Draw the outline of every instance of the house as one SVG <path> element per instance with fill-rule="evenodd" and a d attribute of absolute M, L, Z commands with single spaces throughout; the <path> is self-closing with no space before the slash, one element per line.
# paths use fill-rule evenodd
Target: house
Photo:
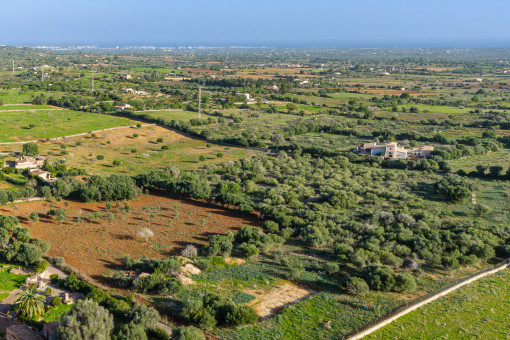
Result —
<path fill-rule="evenodd" d="M 279 87 L 276 85 L 268 85 L 263 87 L 266 89 L 272 91 L 279 91 Z"/>
<path fill-rule="evenodd" d="M 31 175 L 39 177 L 45 181 L 47 182 L 51 182 L 56 181 L 56 178 L 52 178 L 50 173 L 37 168 L 38 169 L 30 169 L 29 172 Z"/>
<path fill-rule="evenodd" d="M 124 110 L 132 108 L 132 106 L 128 104 L 121 104 L 116 106 L 115 105 L 115 109 L 118 111 L 124 111 Z"/>
<path fill-rule="evenodd" d="M 476 82 L 481 82 L 479 83 L 483 82 L 483 79 L 481 78 L 474 78 L 475 83 Z"/>
<path fill-rule="evenodd" d="M 250 101 L 250 97 L 251 98 L 249 93 L 236 93 L 237 96 L 242 96 L 246 97 L 246 101 Z"/>
<path fill-rule="evenodd" d="M 25 169 L 38 168 L 43 166 L 46 159 L 44 156 L 38 156 L 34 157 L 30 156 L 22 156 L 16 159 L 15 159 L 13 163 L 11 163 L 13 168 L 20 169 Z"/>
<path fill-rule="evenodd" d="M 7 340 L 45 340 L 38 332 L 36 332 L 25 325 L 20 323 L 21 324 L 14 324 L 7 327 L 5 336 Z"/>
<path fill-rule="evenodd" d="M 382 157 L 392 159 L 406 159 L 410 156 L 418 158 L 426 158 L 430 157 L 431 153 L 434 149 L 432 146 L 425 146 L 420 148 L 416 148 L 412 150 L 408 150 L 402 147 L 399 147 L 397 143 L 395 142 L 386 143 L 385 145 L 379 145 L 375 142 L 370 143 L 360 144 L 354 148 L 354 152 L 356 152 L 361 155 L 381 156 Z"/>
<path fill-rule="evenodd" d="M 434 147 L 430 146 L 424 146 L 420 148 L 414 148 L 414 149 L 409 151 L 409 155 L 419 158 L 428 158 L 430 157 L 432 152 L 434 149 Z"/>

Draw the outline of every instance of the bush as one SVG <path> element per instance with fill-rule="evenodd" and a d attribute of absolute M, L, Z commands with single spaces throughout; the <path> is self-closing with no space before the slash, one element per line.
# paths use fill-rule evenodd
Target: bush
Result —
<path fill-rule="evenodd" d="M 361 269 L 361 273 L 371 290 L 390 291 L 392 290 L 395 284 L 395 274 L 393 270 L 388 266 L 373 265 L 369 265 Z"/>
<path fill-rule="evenodd" d="M 332 275 L 337 273 L 339 272 L 339 268 L 338 264 L 337 264 L 333 262 L 327 262 L 324 264 L 324 268 L 325 272 L 329 275 Z"/>
<path fill-rule="evenodd" d="M 459 262 L 456 257 L 450 256 L 443 256 L 441 259 L 441 264 L 447 269 L 456 269 L 460 268 L 460 266 Z"/>
<path fill-rule="evenodd" d="M 96 158 L 98 160 L 104 160 L 105 156 L 104 158 L 104 155 L 97 155 Z"/>
<path fill-rule="evenodd" d="M 49 265 L 49 262 L 43 259 L 43 260 L 40 261 L 36 267 L 36 272 L 38 273 L 42 273 L 46 270 Z"/>
<path fill-rule="evenodd" d="M 147 333 L 150 339 L 161 340 L 167 340 L 170 338 L 168 334 L 164 329 L 160 328 L 156 327 L 158 328 L 152 328 L 147 331 Z"/>
<path fill-rule="evenodd" d="M 255 323 L 258 319 L 258 316 L 253 308 L 249 306 L 234 306 L 227 314 L 226 318 L 226 322 L 235 326 Z"/>
<path fill-rule="evenodd" d="M 177 279 L 173 278 L 172 278 L 167 281 L 161 284 L 159 288 L 159 294 L 162 295 L 172 295 L 177 294 L 181 292 L 183 288 L 183 285 L 181 281 Z"/>
<path fill-rule="evenodd" d="M 257 256 L 259 253 L 259 252 L 258 248 L 255 246 L 256 245 L 243 243 L 239 247 L 239 249 L 244 256 L 247 257 Z"/>
<path fill-rule="evenodd" d="M 147 340 L 148 338 L 144 328 L 140 325 L 137 324 L 133 322 L 131 322 L 127 324 L 123 324 L 120 328 L 117 334 L 117 340 Z"/>
<path fill-rule="evenodd" d="M 3 228 L 9 231 L 13 231 L 18 225 L 19 227 L 19 222 L 18 218 L 14 216 L 0 215 L 0 228 Z"/>
<path fill-rule="evenodd" d="M 113 318 L 106 309 L 100 306 L 96 302 L 89 300 L 80 300 L 61 318 L 58 329 L 58 336 L 62 339 L 110 339 L 110 334 L 114 327 Z"/>
<path fill-rule="evenodd" d="M 159 313 L 153 307 L 149 307 L 141 304 L 137 304 L 126 312 L 125 318 L 130 321 L 142 326 L 145 329 L 152 328 L 156 327 L 157 323 L 161 320 Z"/>
<path fill-rule="evenodd" d="M 347 289 L 348 293 L 355 296 L 359 295 L 363 295 L 369 292 L 369 287 L 365 280 L 361 278 L 355 277 L 351 277 L 347 282 Z"/>
<path fill-rule="evenodd" d="M 57 284 L 59 282 L 59 278 L 58 274 L 51 274 L 50 277 L 50 282 L 53 284 Z"/>
<path fill-rule="evenodd" d="M 178 340 L 204 340 L 206 339 L 201 330 L 193 326 L 189 326 L 180 329 L 178 337 Z"/>
<path fill-rule="evenodd" d="M 50 296 L 52 295 L 52 291 L 51 287 L 47 287 L 44 292 L 45 297 L 46 296 Z"/>
<path fill-rule="evenodd" d="M 197 256 L 198 255 L 198 251 L 196 247 L 192 245 L 188 244 L 181 252 L 181 255 L 184 257 L 188 257 L 193 258 Z"/>
<path fill-rule="evenodd" d="M 58 296 L 56 296 L 52 298 L 50 304 L 54 307 L 56 307 L 62 304 L 62 301 L 60 297 Z"/>
<path fill-rule="evenodd" d="M 413 292 L 416 288 L 417 287 L 415 277 L 410 273 L 404 272 L 406 273 L 402 273 L 398 274 L 395 280 L 395 285 L 393 289 L 398 292 L 405 293 L 409 293 Z"/>

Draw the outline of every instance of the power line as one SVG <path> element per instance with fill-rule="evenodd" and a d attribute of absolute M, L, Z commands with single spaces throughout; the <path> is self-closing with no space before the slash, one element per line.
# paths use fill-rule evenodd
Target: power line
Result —
<path fill-rule="evenodd" d="M 199 86 L 199 100 L 198 115 L 198 119 L 201 120 L 201 86 Z"/>

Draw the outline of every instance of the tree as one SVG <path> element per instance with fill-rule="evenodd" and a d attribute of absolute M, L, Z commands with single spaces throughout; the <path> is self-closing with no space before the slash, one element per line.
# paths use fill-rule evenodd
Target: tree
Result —
<path fill-rule="evenodd" d="M 97 303 L 89 299 L 81 300 L 74 305 L 72 309 L 65 314 L 60 320 L 59 324 L 58 333 L 59 337 L 64 340 L 109 340 L 114 326 L 113 318 L 108 311 Z"/>
<path fill-rule="evenodd" d="M 447 174 L 444 178 L 437 182 L 435 184 L 436 191 L 442 196 L 444 197 L 446 201 L 454 203 L 462 202 L 471 196 L 472 186 L 468 181 L 458 176 L 450 174 Z"/>
<path fill-rule="evenodd" d="M 395 282 L 394 290 L 398 292 L 406 293 L 410 293 L 414 291 L 416 288 L 416 281 L 414 277 L 411 273 L 404 272 L 397 275 Z"/>
<path fill-rule="evenodd" d="M 29 219 L 30 219 L 35 223 L 37 223 L 39 220 L 39 216 L 36 212 L 32 212 L 31 214 L 30 212 Z"/>
<path fill-rule="evenodd" d="M 346 286 L 348 293 L 354 296 L 361 295 L 363 295 L 369 292 L 369 287 L 365 280 L 361 278 L 356 277 L 352 277 L 347 281 Z"/>
<path fill-rule="evenodd" d="M 152 307 L 147 306 L 142 304 L 137 304 L 126 312 L 126 319 L 136 324 L 141 326 L 145 329 L 154 328 L 161 319 L 161 318 L 157 310 Z"/>
<path fill-rule="evenodd" d="M 145 340 L 147 339 L 147 335 L 143 327 L 133 322 L 128 323 L 121 326 L 117 335 L 117 340 Z"/>
<path fill-rule="evenodd" d="M 145 227 L 144 227 L 137 232 L 137 236 L 145 240 L 145 242 L 148 242 L 148 239 L 153 237 L 154 235 L 154 234 L 149 228 Z"/>
<path fill-rule="evenodd" d="M 38 145 L 34 142 L 29 142 L 31 143 L 27 143 L 23 144 L 23 154 L 29 156 L 37 156 L 39 153 Z"/>
<path fill-rule="evenodd" d="M 44 312 L 44 304 L 45 298 L 39 294 L 37 290 L 35 285 L 31 285 L 27 290 L 23 291 L 17 299 L 16 302 L 19 303 L 18 309 L 20 314 L 21 315 L 28 318 L 34 318 L 43 314 Z"/>
<path fill-rule="evenodd" d="M 361 272 L 366 281 L 371 289 L 375 290 L 386 291 L 391 291 L 395 284 L 395 274 L 393 270 L 388 266 L 373 265 L 369 265 L 361 269 Z"/>
<path fill-rule="evenodd" d="M 201 330 L 193 326 L 189 326 L 180 329 L 178 339 L 181 340 L 204 340 L 206 339 Z"/>

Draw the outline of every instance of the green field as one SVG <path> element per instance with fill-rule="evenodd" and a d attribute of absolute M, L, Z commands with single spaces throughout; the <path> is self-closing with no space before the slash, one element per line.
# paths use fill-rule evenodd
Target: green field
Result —
<path fill-rule="evenodd" d="M 508 339 L 510 335 L 509 325 L 510 321 L 510 271 L 506 269 L 498 273 L 479 280 L 408 314 L 402 317 L 367 337 L 371 339 L 470 339 L 476 338 L 481 339 Z"/>
<path fill-rule="evenodd" d="M 49 105 L 20 105 L 11 104 L 7 105 L 4 105 L 0 106 L 0 111 L 4 111 L 8 110 L 12 111 L 16 110 L 17 111 L 27 111 L 31 110 L 50 109 L 55 109 L 55 108 Z"/>
<path fill-rule="evenodd" d="M 194 118 L 198 118 L 198 113 L 189 111 L 179 110 L 157 110 L 155 111 L 140 111 L 135 113 L 140 114 L 147 115 L 153 118 L 161 118 L 165 119 L 169 121 L 173 120 L 177 120 L 188 121 Z M 210 117 L 209 115 L 202 113 L 202 118 L 204 119 Z"/>
<path fill-rule="evenodd" d="M 80 112 L 71 110 L 37 111 L 31 112 L 4 112 L 0 117 L 0 142 L 12 142 L 57 137 L 121 126 L 127 126 L 133 124 L 128 119 L 95 113 Z"/>
<path fill-rule="evenodd" d="M 10 274 L 9 271 L 11 268 L 15 268 L 20 267 L 14 265 L 0 264 L 0 301 L 4 300 L 9 295 L 11 291 L 18 288 L 23 284 L 24 284 L 26 279 L 27 275 L 20 275 Z"/>

